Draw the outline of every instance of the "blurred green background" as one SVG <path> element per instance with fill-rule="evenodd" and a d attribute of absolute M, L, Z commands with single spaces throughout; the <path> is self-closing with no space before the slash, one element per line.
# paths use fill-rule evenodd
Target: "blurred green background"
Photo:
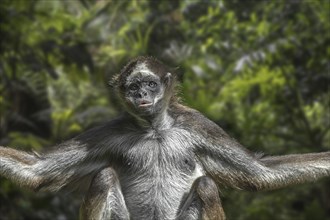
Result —
<path fill-rule="evenodd" d="M 0 4 L 1 45 L 0 74 L 0 145 L 9 146 L 25 150 L 40 150 L 65 140 L 95 125 L 111 119 L 121 110 L 108 84 L 109 79 L 130 59 L 140 55 L 153 55 L 175 68 L 182 77 L 181 97 L 184 103 L 199 110 L 222 127 L 252 151 L 279 154 L 330 151 L 330 95 L 329 91 L 330 79 L 329 67 L 330 47 L 330 9 L 328 0 L 280 0 L 276 1 L 256 0 L 212 0 L 152 1 L 134 0 L 128 1 L 70 0 L 2 0 Z M 221 189 L 226 213 L 229 220 L 319 220 L 330 219 L 330 182 L 328 177 L 315 183 L 301 185 L 271 192 L 252 193 Z M 37 193 L 20 188 L 1 177 L 0 182 L 0 220 L 77 219 L 79 206 L 82 195 Z"/>

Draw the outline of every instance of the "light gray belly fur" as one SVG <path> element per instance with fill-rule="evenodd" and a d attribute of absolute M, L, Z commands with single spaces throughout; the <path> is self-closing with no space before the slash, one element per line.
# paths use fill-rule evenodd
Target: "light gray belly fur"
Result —
<path fill-rule="evenodd" d="M 163 220 L 175 219 L 176 214 L 182 200 L 189 191 L 194 180 L 198 177 L 203 175 L 202 170 L 200 165 L 195 163 L 196 159 L 191 151 L 193 143 L 190 142 L 189 134 L 179 130 L 172 129 L 171 131 L 163 131 L 167 134 L 158 133 L 157 135 L 151 134 L 147 134 L 144 138 L 137 140 L 130 139 L 131 145 L 124 153 L 124 165 L 118 170 L 118 174 L 126 203 L 132 219 L 165 219 Z"/>

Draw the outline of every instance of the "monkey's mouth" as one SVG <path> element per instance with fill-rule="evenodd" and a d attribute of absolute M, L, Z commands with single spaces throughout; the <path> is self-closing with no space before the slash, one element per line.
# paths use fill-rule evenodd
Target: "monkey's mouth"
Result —
<path fill-rule="evenodd" d="M 149 107 L 153 105 L 153 103 L 149 101 L 143 100 L 141 102 L 140 101 L 138 106 L 141 108 Z"/>

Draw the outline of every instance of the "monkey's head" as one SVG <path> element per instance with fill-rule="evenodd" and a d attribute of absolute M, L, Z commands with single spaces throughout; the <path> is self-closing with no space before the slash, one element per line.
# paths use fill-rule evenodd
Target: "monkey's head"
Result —
<path fill-rule="evenodd" d="M 175 95 L 176 75 L 173 74 L 169 68 L 156 59 L 151 57 L 138 57 L 127 64 L 118 75 L 114 77 L 112 83 L 118 91 L 119 96 L 127 111 L 132 114 L 141 117 L 148 117 L 157 115 L 163 112 L 167 107 Z"/>

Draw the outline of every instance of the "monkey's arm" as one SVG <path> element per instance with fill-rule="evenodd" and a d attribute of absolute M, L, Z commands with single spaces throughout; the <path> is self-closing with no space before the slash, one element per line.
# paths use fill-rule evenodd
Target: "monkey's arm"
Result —
<path fill-rule="evenodd" d="M 242 147 L 239 143 L 232 139 L 220 128 L 212 122 L 197 113 L 194 117 L 194 124 L 191 126 L 195 132 L 194 136 L 197 135 L 198 143 L 196 143 L 196 154 L 204 168 L 207 174 L 211 176 L 219 185 L 225 185 L 248 190 L 266 190 L 279 188 L 294 184 L 312 181 L 325 176 L 330 176 L 330 152 L 292 155 L 260 158 Z"/>
<path fill-rule="evenodd" d="M 0 146 L 0 175 L 19 183 L 21 185 L 27 186 L 31 188 L 36 188 L 41 181 L 41 177 L 35 174 L 30 167 L 34 166 L 39 160 L 38 156 L 31 153 L 31 154 L 11 148 L 7 148 Z"/>
<path fill-rule="evenodd" d="M 96 172 L 107 165 L 109 161 L 109 157 L 112 145 L 111 141 L 113 137 L 111 128 L 101 127 L 86 132 L 73 139 L 60 144 L 51 151 L 39 154 L 29 153 L 11 148 L 4 147 L 0 147 L 0 175 L 5 177 L 22 186 L 26 186 L 35 190 L 46 190 L 55 191 L 68 186 L 70 189 L 89 181 Z"/>
<path fill-rule="evenodd" d="M 85 146 L 81 145 L 75 141 L 68 141 L 58 147 L 60 148 L 51 152 L 39 155 L 10 148 L 0 147 L 0 175 L 5 177 L 22 186 L 30 188 L 34 190 L 41 190 L 56 191 L 66 186 L 74 187 L 78 181 L 87 178 L 95 172 L 95 170 L 99 169 L 106 163 L 95 158 L 95 153 L 88 150 Z"/>
<path fill-rule="evenodd" d="M 293 155 L 270 157 L 260 159 L 240 149 L 233 149 L 233 146 L 220 145 L 206 145 L 206 148 L 212 148 L 205 151 L 203 150 L 197 153 L 199 159 L 208 175 L 212 176 L 215 181 L 221 185 L 224 185 L 247 190 L 268 190 L 285 187 L 285 186 L 307 182 L 314 181 L 322 177 L 330 176 L 330 152 L 309 154 Z"/>

